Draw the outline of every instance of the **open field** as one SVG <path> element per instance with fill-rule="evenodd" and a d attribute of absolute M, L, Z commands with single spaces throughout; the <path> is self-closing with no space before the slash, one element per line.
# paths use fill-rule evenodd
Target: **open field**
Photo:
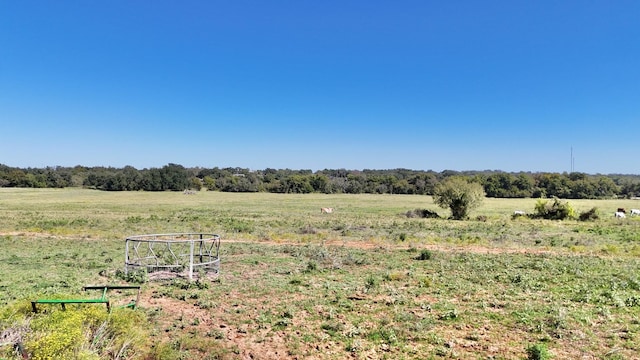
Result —
<path fill-rule="evenodd" d="M 144 356 L 132 351 L 128 357 L 152 359 L 221 358 L 285 359 L 290 358 L 341 359 L 417 359 L 440 358 L 465 359 L 521 359 L 535 356 L 531 349 L 547 349 L 555 359 L 640 359 L 640 218 L 613 219 L 616 207 L 640 208 L 638 200 L 578 200 L 569 202 L 579 213 L 597 206 L 602 218 L 592 222 L 511 219 L 514 210 L 533 211 L 536 199 L 486 199 L 482 207 L 472 212 L 470 221 L 411 218 L 405 214 L 414 209 L 430 209 L 445 217 L 449 212 L 436 207 L 430 197 L 390 195 L 322 195 L 242 194 L 203 192 L 187 196 L 181 193 L 105 192 L 77 189 L 0 189 L 0 307 L 10 308 L 39 296 L 78 295 L 85 284 L 122 283 L 116 273 L 124 263 L 124 239 L 133 234 L 201 232 L 221 234 L 222 269 L 220 278 L 190 283 L 183 280 L 144 283 L 140 309 L 149 325 Z M 320 207 L 335 207 L 333 214 L 320 214 Z M 0 349 L 0 358 L 13 356 L 5 347 Z M 12 325 L 4 319 L 0 331 Z M 487 221 L 475 220 L 481 214 Z"/>

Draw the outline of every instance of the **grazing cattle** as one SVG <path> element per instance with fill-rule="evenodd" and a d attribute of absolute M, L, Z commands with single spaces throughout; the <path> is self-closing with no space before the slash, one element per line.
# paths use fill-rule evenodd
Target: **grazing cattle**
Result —
<path fill-rule="evenodd" d="M 631 209 L 630 212 L 631 216 L 638 215 L 640 215 L 640 209 Z"/>
<path fill-rule="evenodd" d="M 620 212 L 619 211 L 615 212 L 614 216 L 617 218 L 625 218 L 626 216 L 624 212 Z"/>
<path fill-rule="evenodd" d="M 623 208 L 618 208 L 616 212 L 620 212 L 626 214 L 626 210 Z"/>
<path fill-rule="evenodd" d="M 331 213 L 333 212 L 333 208 L 321 208 L 321 213 Z"/>
<path fill-rule="evenodd" d="M 526 215 L 525 211 L 517 210 L 515 212 L 514 210 L 514 215 L 517 216 Z"/>

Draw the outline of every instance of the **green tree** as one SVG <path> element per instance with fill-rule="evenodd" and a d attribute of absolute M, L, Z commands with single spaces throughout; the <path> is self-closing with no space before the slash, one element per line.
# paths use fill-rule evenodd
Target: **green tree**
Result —
<path fill-rule="evenodd" d="M 217 189 L 215 179 L 210 176 L 206 175 L 203 179 L 203 180 L 204 187 L 208 188 L 206 189 L 212 191 Z"/>
<path fill-rule="evenodd" d="M 302 194 L 307 193 L 312 193 L 314 189 L 310 182 L 310 177 L 307 175 L 300 175 L 296 174 L 290 176 L 283 181 L 284 193 L 298 193 Z"/>
<path fill-rule="evenodd" d="M 459 220 L 467 218 L 470 211 L 480 205 L 485 197 L 485 193 L 481 184 L 474 182 L 470 182 L 465 178 L 453 176 L 436 185 L 433 197 L 435 204 L 442 208 L 450 208 L 453 219 Z"/>
<path fill-rule="evenodd" d="M 317 174 L 312 176 L 311 175 L 310 182 L 311 184 L 314 190 L 314 191 L 324 193 L 331 193 L 331 189 L 329 185 L 329 179 L 326 175 L 322 174 Z"/>
<path fill-rule="evenodd" d="M 162 190 L 166 190 L 181 191 L 189 187 L 189 175 L 185 168 L 181 165 L 170 163 L 161 169 L 160 168 L 162 186 Z"/>
<path fill-rule="evenodd" d="M 534 184 L 533 178 L 530 176 L 522 173 L 517 176 L 513 183 L 517 190 L 517 197 L 522 198 L 531 197 L 533 192 Z"/>
<path fill-rule="evenodd" d="M 597 185 L 596 196 L 599 198 L 608 198 L 612 197 L 620 191 L 618 187 L 611 178 L 603 176 L 599 176 L 596 181 Z M 640 188 L 640 184 L 636 183 L 636 187 Z"/>
<path fill-rule="evenodd" d="M 189 178 L 190 188 L 200 191 L 201 190 L 203 186 L 203 183 L 200 178 L 194 177 Z"/>

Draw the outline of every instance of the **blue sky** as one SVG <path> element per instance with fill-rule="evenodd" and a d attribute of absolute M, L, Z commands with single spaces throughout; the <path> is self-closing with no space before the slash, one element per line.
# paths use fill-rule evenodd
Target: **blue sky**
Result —
<path fill-rule="evenodd" d="M 588 173 L 640 173 L 639 141 L 640 109 L 640 1 L 425 1 L 257 1 L 0 1 L 0 164 L 22 167 L 71 166 L 79 165 L 148 168 L 174 163 L 190 167 L 238 167 L 254 169 L 350 169 L 483 170 L 563 172 L 573 170 Z"/>

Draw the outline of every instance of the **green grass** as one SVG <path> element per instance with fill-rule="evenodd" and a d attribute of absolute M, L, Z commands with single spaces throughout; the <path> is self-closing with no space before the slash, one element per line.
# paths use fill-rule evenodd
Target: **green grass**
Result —
<path fill-rule="evenodd" d="M 598 207 L 604 215 L 595 222 L 510 219 L 514 209 L 532 212 L 535 199 L 486 200 L 471 216 L 484 215 L 487 221 L 408 218 L 406 212 L 422 207 L 448 215 L 425 196 L 231 194 L 208 192 L 187 196 L 180 193 L 112 193 L 75 189 L 0 189 L 0 321 L 0 332 L 19 327 L 33 315 L 25 310 L 17 322 L 14 309 L 37 297 L 82 296 L 83 285 L 123 282 L 116 274 L 124 262 L 124 240 L 127 236 L 154 233 L 199 232 L 221 234 L 221 276 L 216 280 L 190 283 L 183 280 L 144 283 L 140 312 L 147 323 L 146 339 L 129 358 L 170 359 L 193 358 L 302 358 L 312 356 L 330 359 L 355 358 L 424 359 L 433 358 L 500 359 L 551 358 L 634 358 L 640 351 L 640 237 L 640 218 L 615 219 L 604 214 L 618 207 L 638 208 L 632 200 L 569 201 L 579 212 Z M 16 359 L 9 345 L 0 346 L 0 358 Z M 37 322 L 59 310 L 52 308 L 30 319 Z M 320 214 L 319 207 L 335 207 L 334 214 Z"/>

